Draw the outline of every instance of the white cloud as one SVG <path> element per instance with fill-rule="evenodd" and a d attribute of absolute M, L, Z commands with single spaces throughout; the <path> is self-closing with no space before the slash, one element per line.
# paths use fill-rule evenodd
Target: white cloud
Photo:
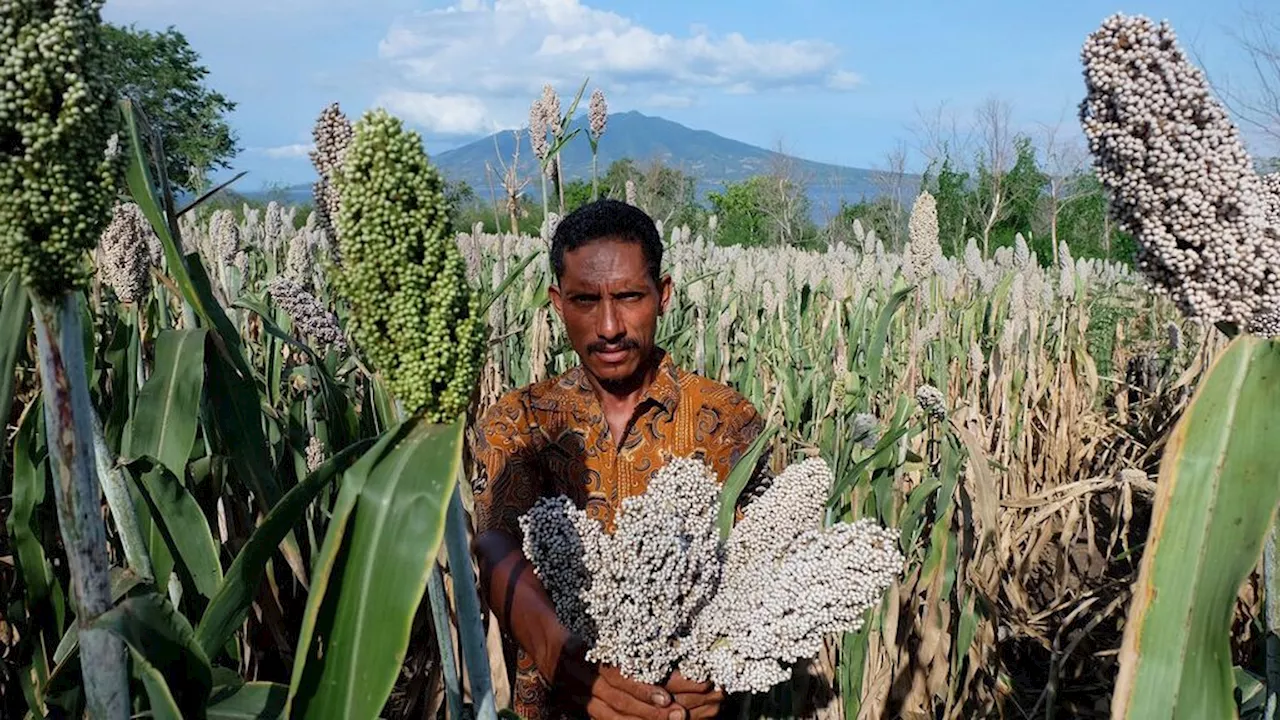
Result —
<path fill-rule="evenodd" d="M 836 90 L 851 90 L 859 86 L 863 83 L 862 77 L 856 73 L 845 70 L 836 70 L 827 77 L 826 83 L 827 87 Z"/>
<path fill-rule="evenodd" d="M 611 96 L 624 91 L 638 100 L 648 97 L 654 107 L 688 106 L 693 95 L 709 91 L 745 93 L 802 88 L 847 91 L 859 84 L 861 78 L 840 66 L 840 48 L 820 40 L 751 40 L 736 32 L 717 34 L 699 25 L 680 35 L 653 31 L 618 13 L 593 8 L 579 0 L 459 0 L 451 7 L 414 12 L 395 21 L 379 43 L 378 56 L 398 70 L 399 77 L 391 81 L 405 114 L 431 130 L 459 134 L 524 123 L 529 104 L 547 82 L 559 89 L 564 107 L 585 76 Z"/>
<path fill-rule="evenodd" d="M 377 98 L 375 104 L 413 124 L 417 125 L 434 134 L 464 136 L 490 133 L 501 129 L 500 125 L 491 120 L 485 104 L 480 98 L 470 95 L 446 95 L 400 90 L 393 90 L 384 93 Z"/>
<path fill-rule="evenodd" d="M 308 143 L 306 144 L 300 143 L 279 146 L 262 148 L 258 149 L 262 154 L 274 159 L 285 159 L 306 158 L 315 145 Z"/>

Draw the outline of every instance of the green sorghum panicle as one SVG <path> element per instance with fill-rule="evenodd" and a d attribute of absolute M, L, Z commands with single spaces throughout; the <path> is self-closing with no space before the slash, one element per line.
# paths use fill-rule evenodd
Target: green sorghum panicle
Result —
<path fill-rule="evenodd" d="M 42 297 L 51 299 L 82 285 L 92 272 L 87 258 L 111 217 L 116 159 L 107 152 L 117 113 L 113 94 L 103 79 L 104 45 L 100 33 L 100 2 L 84 0 L 0 0 L 0 143 L 0 271 L 16 270 L 24 283 Z"/>
<path fill-rule="evenodd" d="M 345 263 L 336 271 L 335 286 L 352 306 L 350 329 L 355 340 L 407 410 L 423 409 L 431 422 L 450 422 L 466 409 L 482 363 L 485 330 L 477 296 L 467 282 L 464 262 L 449 221 L 443 178 L 429 162 L 417 133 L 404 129 L 400 121 L 379 108 L 366 114 L 355 126 L 355 135 L 334 180 L 341 199 L 337 225 L 338 246 Z"/>

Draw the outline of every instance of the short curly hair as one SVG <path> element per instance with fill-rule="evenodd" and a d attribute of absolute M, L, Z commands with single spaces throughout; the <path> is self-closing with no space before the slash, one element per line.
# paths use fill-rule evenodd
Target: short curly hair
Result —
<path fill-rule="evenodd" d="M 552 239 L 550 261 L 555 278 L 558 283 L 564 272 L 564 254 L 595 241 L 607 239 L 639 243 L 651 278 L 656 286 L 661 286 L 661 269 L 663 250 L 661 237 L 652 218 L 642 210 L 625 202 L 611 199 L 601 199 L 582 206 L 565 216 L 558 224 Z"/>

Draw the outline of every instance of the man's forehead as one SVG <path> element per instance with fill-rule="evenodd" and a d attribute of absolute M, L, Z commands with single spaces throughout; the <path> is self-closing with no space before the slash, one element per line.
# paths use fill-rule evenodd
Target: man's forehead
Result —
<path fill-rule="evenodd" d="M 643 279 L 647 271 L 643 251 L 638 243 L 612 239 L 597 240 L 565 253 L 564 274 L 583 281 L 619 280 L 632 278 Z"/>

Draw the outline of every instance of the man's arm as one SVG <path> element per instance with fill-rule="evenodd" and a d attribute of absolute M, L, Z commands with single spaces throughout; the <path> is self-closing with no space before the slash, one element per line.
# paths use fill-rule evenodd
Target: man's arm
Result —
<path fill-rule="evenodd" d="M 504 529 L 490 529 L 477 535 L 473 544 L 479 567 L 481 587 L 500 627 L 533 657 L 541 674 L 549 681 L 554 674 L 562 650 L 570 641 L 570 633 L 557 619 L 554 606 L 531 564 L 523 555 L 520 541 Z"/>
<path fill-rule="evenodd" d="M 518 396 L 508 395 L 498 400 L 479 421 L 476 447 L 477 473 L 474 483 L 476 533 L 472 547 L 478 563 L 481 589 L 502 630 L 511 637 L 535 659 L 544 677 L 554 668 L 560 648 L 567 642 L 567 631 L 557 620 L 553 604 L 529 561 L 523 556 L 518 520 L 545 491 L 537 466 L 531 428 L 526 409 Z"/>

